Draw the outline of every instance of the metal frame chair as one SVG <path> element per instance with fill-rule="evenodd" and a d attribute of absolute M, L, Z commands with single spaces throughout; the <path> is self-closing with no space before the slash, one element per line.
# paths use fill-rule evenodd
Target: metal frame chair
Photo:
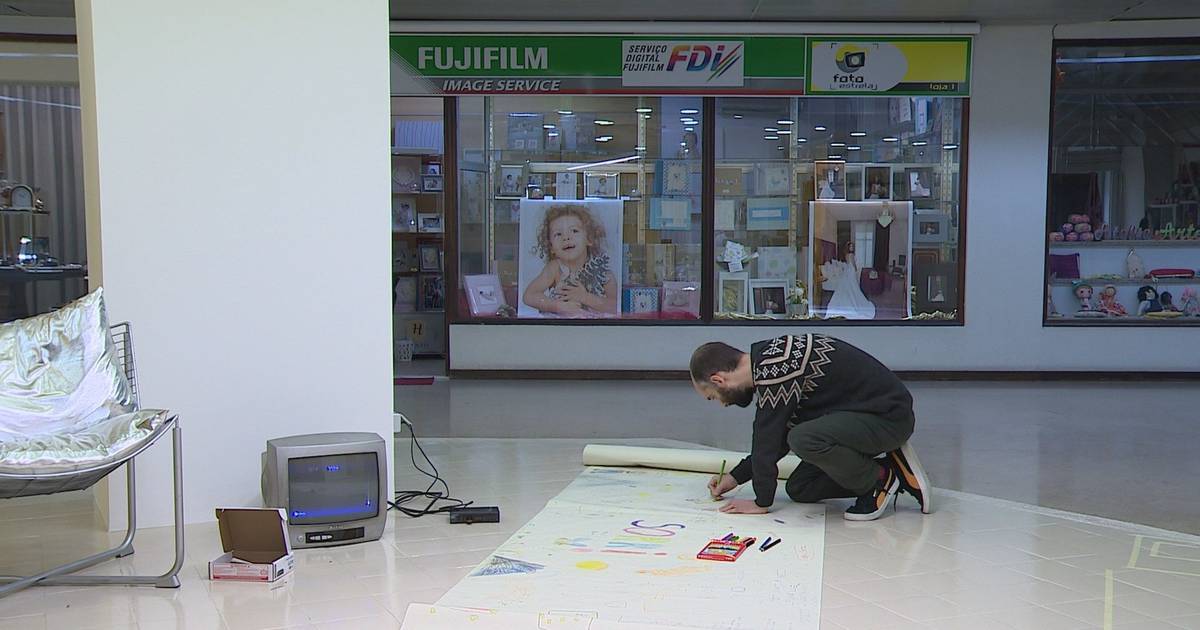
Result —
<path fill-rule="evenodd" d="M 122 543 L 116 547 L 30 576 L 0 576 L 0 597 L 33 586 L 94 585 L 142 585 L 176 589 L 181 584 L 177 576 L 184 562 L 184 538 L 181 431 L 177 415 L 171 415 L 133 452 L 119 461 L 106 463 L 90 468 L 61 473 L 24 475 L 0 473 L 0 485 L 7 490 L 5 499 L 86 489 L 122 465 L 127 466 L 128 506 L 128 528 Z M 172 436 L 173 461 L 175 561 L 167 572 L 159 576 L 95 575 L 71 575 L 76 572 L 112 559 L 134 554 L 133 542 L 136 530 L 136 505 L 135 458 L 169 431 Z M 109 327 L 118 361 L 129 383 L 134 407 L 140 409 L 140 403 L 130 323 L 124 322 Z"/>

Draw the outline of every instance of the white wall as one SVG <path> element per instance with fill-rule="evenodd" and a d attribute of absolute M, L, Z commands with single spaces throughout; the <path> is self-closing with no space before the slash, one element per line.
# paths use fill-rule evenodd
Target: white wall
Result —
<path fill-rule="evenodd" d="M 975 42 L 970 124 L 965 327 L 809 327 L 841 337 L 867 349 L 898 370 L 1196 370 L 1200 350 L 1200 337 L 1194 329 L 1050 329 L 1042 326 L 1045 238 L 1045 217 L 1052 30 L 1051 26 L 984 27 Z M 451 369 L 684 369 L 693 347 L 717 338 L 746 348 L 753 341 L 777 334 L 807 330 L 805 326 L 617 327 L 454 325 L 450 338 Z"/>
<path fill-rule="evenodd" d="M 77 8 L 84 117 L 92 280 L 105 286 L 112 319 L 133 321 L 144 404 L 178 410 L 184 426 L 187 521 L 212 521 L 214 506 L 261 505 L 259 456 L 268 437 L 337 430 L 392 434 L 388 36 L 387 4 L 374 0 L 329 3 L 312 0 L 218 0 L 193 4 L 152 0 L 79 0 Z M 161 443 L 139 467 L 140 526 L 170 523 L 169 447 Z M 121 526 L 122 484 L 109 487 L 112 527 Z M 330 258 L 333 251 L 352 252 L 353 264 Z"/>

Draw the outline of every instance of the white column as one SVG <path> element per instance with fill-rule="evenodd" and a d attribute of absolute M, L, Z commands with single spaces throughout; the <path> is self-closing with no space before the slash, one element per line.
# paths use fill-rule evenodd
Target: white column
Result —
<path fill-rule="evenodd" d="M 389 68 L 387 3 L 382 1 L 228 0 L 189 3 L 148 0 L 77 0 L 92 283 L 105 286 L 112 321 L 133 321 L 144 406 L 177 409 L 184 425 L 186 509 L 188 522 L 212 520 L 214 506 L 260 506 L 259 457 L 267 438 L 327 431 L 372 431 L 390 440 L 392 429 L 389 143 Z M 168 525 L 171 515 L 169 442 L 139 460 L 139 526 Z M 107 490 L 112 529 L 123 526 L 124 479 L 114 475 Z"/>

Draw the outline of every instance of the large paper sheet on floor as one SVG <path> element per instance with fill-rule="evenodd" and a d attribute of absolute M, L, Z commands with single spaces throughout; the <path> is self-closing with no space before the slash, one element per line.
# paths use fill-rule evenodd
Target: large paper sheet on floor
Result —
<path fill-rule="evenodd" d="M 590 466 L 630 466 L 656 468 L 717 474 L 721 469 L 722 463 L 726 463 L 726 470 L 730 469 L 748 454 L 739 452 L 720 450 L 700 450 L 663 448 L 617 445 L 586 445 L 583 454 L 583 464 Z M 795 455 L 787 455 L 778 464 L 778 479 L 787 479 L 799 464 L 800 460 Z"/>
<path fill-rule="evenodd" d="M 717 512 L 721 504 L 706 497 L 707 474 L 658 469 L 589 467 L 546 507 L 437 602 L 438 607 L 473 611 L 475 622 L 497 620 L 491 613 L 514 613 L 504 628 L 573 628 L 569 625 L 544 625 L 545 615 L 568 614 L 595 621 L 588 629 L 630 630 L 656 627 L 734 630 L 818 630 L 819 621 L 824 525 L 824 506 L 794 504 L 780 492 L 773 510 L 765 515 L 728 515 Z M 749 549 L 735 563 L 698 560 L 695 555 L 708 541 L 733 532 L 763 541 L 768 535 L 784 541 L 768 552 Z M 436 630 L 473 627 L 452 616 L 429 613 L 404 624 L 407 630 Z M 738 495 L 750 498 L 752 489 L 743 486 Z"/>

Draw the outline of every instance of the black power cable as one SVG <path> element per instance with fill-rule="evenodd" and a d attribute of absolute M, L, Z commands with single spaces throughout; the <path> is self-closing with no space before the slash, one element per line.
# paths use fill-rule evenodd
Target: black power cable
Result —
<path fill-rule="evenodd" d="M 473 505 L 473 501 L 465 501 L 450 497 L 447 483 L 441 477 L 432 461 L 420 445 L 411 422 L 400 413 L 402 427 L 407 425 L 412 436 L 410 444 L 410 457 L 415 470 L 431 478 L 429 486 L 424 490 L 396 490 L 393 501 L 388 501 L 389 509 L 395 509 L 408 516 L 415 518 L 432 514 L 448 513 L 451 509 Z M 429 503 L 423 508 L 404 507 L 409 503 L 421 499 L 429 499 Z M 424 470 L 417 462 L 416 456 L 418 450 L 433 472 Z M 433 490 L 440 483 L 444 491 Z M 436 507 L 439 502 L 445 503 Z"/>

